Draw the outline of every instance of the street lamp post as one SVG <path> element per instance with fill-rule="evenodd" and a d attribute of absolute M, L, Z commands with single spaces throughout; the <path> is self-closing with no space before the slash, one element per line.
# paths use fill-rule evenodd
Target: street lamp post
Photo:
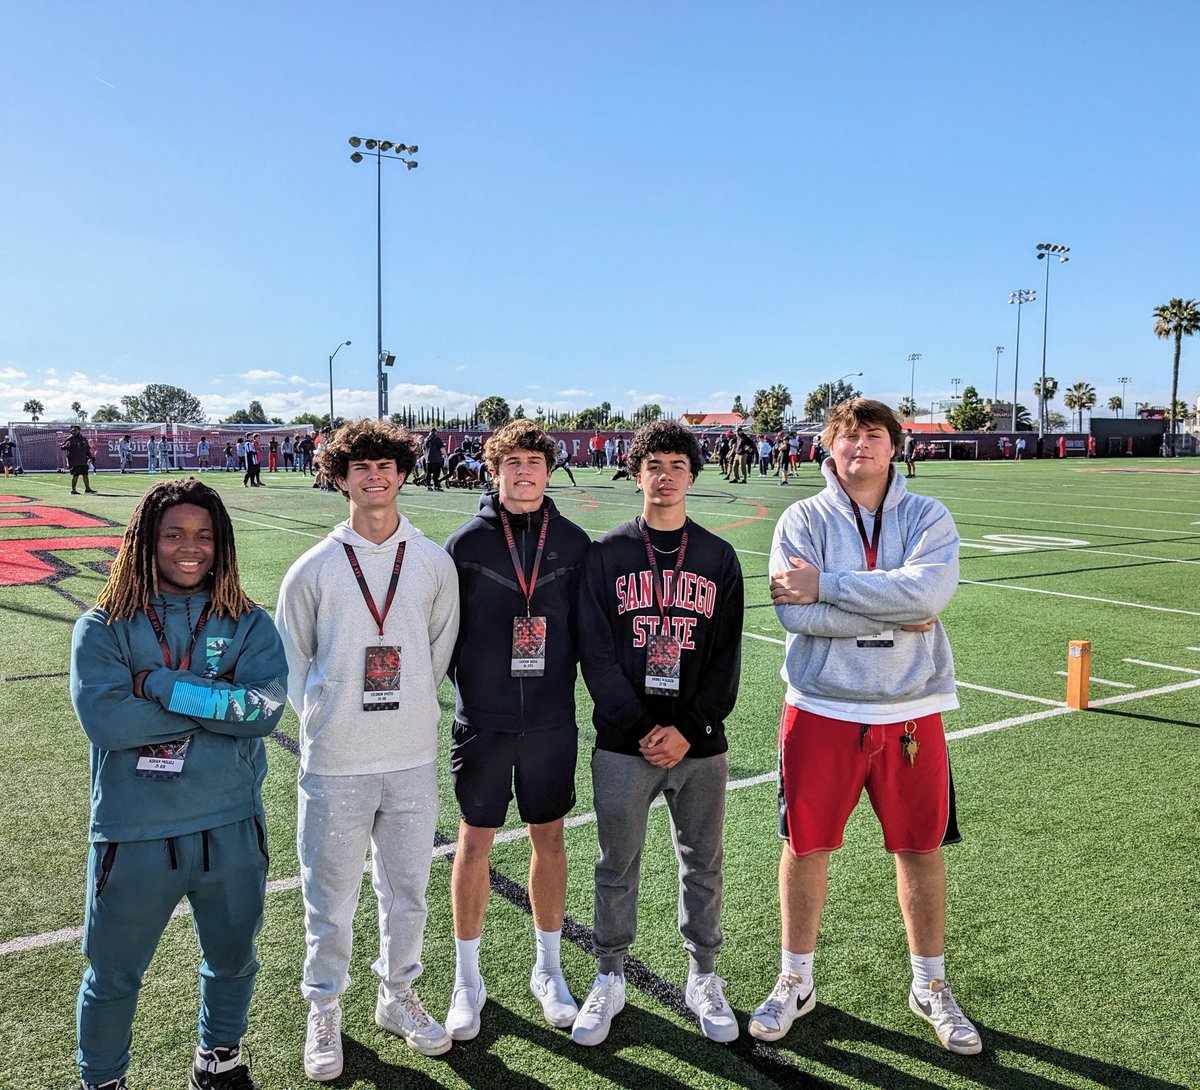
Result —
<path fill-rule="evenodd" d="M 1055 244 L 1039 243 L 1036 247 L 1038 261 L 1045 259 L 1046 265 L 1045 287 L 1043 298 L 1043 337 L 1041 379 L 1039 387 L 1039 412 L 1038 455 L 1040 458 L 1043 452 L 1046 411 L 1046 363 L 1048 320 L 1048 301 L 1051 258 L 1057 256 L 1059 263 L 1065 263 L 1070 260 L 1066 255 L 1071 247 Z"/>
<path fill-rule="evenodd" d="M 832 402 L 833 390 L 835 383 L 841 383 L 846 377 L 862 377 L 863 371 L 848 373 L 840 377 L 833 383 L 831 383 L 828 389 L 826 419 L 827 421 L 832 407 Z"/>
<path fill-rule="evenodd" d="M 1016 344 L 1014 366 L 1014 389 L 1012 407 L 1012 422 L 1013 442 L 1015 447 L 1017 426 L 1017 404 L 1020 342 L 1021 308 L 1024 304 L 1036 301 L 1036 291 L 1031 289 L 1018 289 L 1010 293 L 1009 303 L 1018 305 L 1016 333 Z"/>
<path fill-rule="evenodd" d="M 922 353 L 911 353 L 906 357 L 910 365 L 910 403 L 914 419 L 916 415 L 915 390 L 915 363 L 923 358 Z"/>
<path fill-rule="evenodd" d="M 352 135 L 349 139 L 350 146 L 357 149 L 362 145 L 368 155 L 373 155 L 377 160 L 377 413 L 379 420 L 384 417 L 385 379 L 383 367 L 394 362 L 394 357 L 384 351 L 382 339 L 381 181 L 381 165 L 384 158 L 403 162 L 408 170 L 418 167 L 417 161 L 407 157 L 419 151 L 416 145 L 406 146 L 401 142 L 381 141 L 371 138 L 364 140 Z M 355 149 L 350 158 L 354 163 L 363 162 L 364 155 Z"/>
<path fill-rule="evenodd" d="M 1004 346 L 997 345 L 995 349 L 996 353 L 996 363 L 994 388 L 993 405 L 998 401 L 998 382 L 1000 358 L 1005 349 Z"/>
<path fill-rule="evenodd" d="M 333 360 L 342 347 L 350 346 L 352 341 L 348 340 L 339 344 L 328 357 L 329 363 L 329 396 L 330 400 L 329 405 L 330 409 L 329 414 L 329 425 L 331 432 L 334 427 L 334 393 L 333 370 Z"/>
<path fill-rule="evenodd" d="M 1127 384 L 1131 381 L 1129 377 L 1119 377 L 1118 380 L 1122 388 L 1121 403 L 1121 417 L 1124 418 L 1124 410 Z"/>

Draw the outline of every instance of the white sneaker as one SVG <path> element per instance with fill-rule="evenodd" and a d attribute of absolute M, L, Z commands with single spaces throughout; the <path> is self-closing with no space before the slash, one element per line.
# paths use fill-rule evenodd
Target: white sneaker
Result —
<path fill-rule="evenodd" d="M 579 1008 L 571 994 L 561 970 L 546 972 L 539 970 L 535 967 L 531 974 L 530 983 L 531 991 L 541 1004 L 546 1022 L 558 1028 L 564 1028 L 572 1026 L 579 1012 Z"/>
<path fill-rule="evenodd" d="M 387 998 L 382 984 L 379 991 L 375 1013 L 376 1024 L 387 1031 L 403 1038 L 413 1050 L 428 1056 L 442 1055 L 452 1047 L 453 1041 L 442 1026 L 429 1016 L 412 986 L 404 989 L 392 998 Z"/>
<path fill-rule="evenodd" d="M 697 1016 L 702 1032 L 708 1039 L 723 1043 L 734 1041 L 740 1035 L 736 1018 L 723 993 L 725 981 L 714 973 L 689 975 L 685 995 L 687 1007 Z"/>
<path fill-rule="evenodd" d="M 487 999 L 486 986 L 480 976 L 477 986 L 457 983 L 453 989 L 448 1012 L 445 1021 L 445 1028 L 451 1038 L 456 1041 L 464 1041 L 473 1039 L 478 1036 L 481 1026 L 480 1013 Z"/>
<path fill-rule="evenodd" d="M 587 1046 L 599 1045 L 607 1038 L 613 1016 L 621 1012 L 625 1005 L 625 977 L 614 973 L 598 975 L 573 1024 L 572 1039 L 576 1044 Z"/>
<path fill-rule="evenodd" d="M 753 1013 L 748 1028 L 751 1035 L 759 1040 L 776 1041 L 785 1036 L 796 1019 L 812 1011 L 815 1006 L 815 987 L 810 986 L 806 995 L 801 993 L 802 979 L 795 974 L 783 972 L 779 976 L 769 996 Z"/>
<path fill-rule="evenodd" d="M 303 1057 L 305 1073 L 310 1080 L 321 1082 L 330 1081 L 339 1077 L 343 1070 L 343 1050 L 341 1038 L 342 1011 L 337 1000 L 324 1005 L 310 1004 Z"/>
<path fill-rule="evenodd" d="M 942 1045 L 947 1049 L 960 1055 L 974 1055 L 983 1051 L 981 1037 L 973 1023 L 965 1016 L 954 997 L 948 983 L 942 980 L 933 980 L 928 991 L 920 997 L 910 989 L 909 1006 L 914 1013 L 932 1025 Z"/>

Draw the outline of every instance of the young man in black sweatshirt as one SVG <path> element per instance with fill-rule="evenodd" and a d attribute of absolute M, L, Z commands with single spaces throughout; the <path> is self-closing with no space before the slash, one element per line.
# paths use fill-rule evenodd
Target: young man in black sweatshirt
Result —
<path fill-rule="evenodd" d="M 550 1024 L 563 1028 L 572 1025 L 578 1009 L 561 971 L 559 948 L 565 905 L 567 875 L 563 835 L 564 817 L 574 807 L 577 734 L 574 697 L 578 656 L 578 587 L 589 537 L 561 514 L 544 494 L 558 450 L 553 440 L 533 422 L 521 418 L 502 427 L 489 439 L 483 456 L 500 491 L 482 496 L 478 513 L 451 536 L 446 545 L 458 571 L 462 623 L 450 670 L 456 689 L 456 715 L 452 735 L 450 767 L 461 815 L 451 890 L 456 942 L 455 983 L 445 1024 L 450 1037 L 462 1041 L 477 1037 L 487 992 L 479 970 L 479 946 L 490 889 L 488 863 L 496 829 L 504 824 L 515 785 L 519 815 L 528 826 L 532 850 L 529 885 L 537 954 L 529 985 Z"/>
<path fill-rule="evenodd" d="M 722 833 L 728 763 L 724 721 L 736 703 L 744 606 L 742 574 L 733 547 L 687 518 L 685 497 L 704 463 L 693 433 L 675 421 L 657 421 L 638 430 L 630 446 L 627 463 L 644 495 L 643 514 L 597 539 L 587 555 L 580 601 L 581 626 L 587 635 L 581 650 L 584 678 L 593 700 L 597 740 L 591 763 L 600 855 L 595 872 L 594 948 L 599 958 L 599 974 L 573 1025 L 572 1039 L 580 1045 L 600 1045 L 625 1002 L 624 958 L 635 937 L 640 860 L 651 802 L 662 792 L 667 802 L 680 870 L 680 928 L 690 960 L 686 999 L 707 1038 L 727 1042 L 737 1038 L 738 1026 L 714 969 L 721 943 Z"/>

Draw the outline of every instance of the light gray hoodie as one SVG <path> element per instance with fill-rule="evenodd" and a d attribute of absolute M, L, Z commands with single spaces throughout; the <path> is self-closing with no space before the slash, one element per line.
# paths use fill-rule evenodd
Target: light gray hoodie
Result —
<path fill-rule="evenodd" d="M 458 578 L 450 556 L 401 515 L 398 530 L 380 545 L 365 539 L 344 522 L 293 564 L 281 586 L 275 617 L 289 664 L 288 696 L 300 720 L 301 770 L 320 775 L 349 775 L 399 771 L 437 760 L 438 686 L 445 676 L 457 636 L 459 621 Z M 382 643 L 401 646 L 400 710 L 363 712 L 364 649 Z M 402 569 L 382 641 L 346 556 L 344 543 L 352 545 L 377 609 L 382 611 L 399 542 L 406 542 Z"/>
<path fill-rule="evenodd" d="M 788 632 L 782 677 L 788 683 L 788 703 L 834 718 L 852 717 L 861 722 L 887 722 L 957 707 L 951 649 L 940 620 L 929 632 L 900 631 L 899 625 L 935 619 L 951 599 L 958 581 L 958 535 L 949 511 L 936 499 L 907 492 L 904 479 L 893 472 L 882 506 L 883 520 L 876 570 L 867 572 L 864 546 L 848 496 L 837 481 L 831 459 L 821 466 L 828 485 L 821 493 L 795 503 L 783 513 L 774 531 L 769 572 L 788 570 L 790 557 L 800 557 L 821 570 L 818 603 L 776 607 L 777 617 Z M 891 628 L 894 647 L 858 647 L 858 639 L 877 633 Z M 875 523 L 870 512 L 860 512 L 869 538 Z"/>

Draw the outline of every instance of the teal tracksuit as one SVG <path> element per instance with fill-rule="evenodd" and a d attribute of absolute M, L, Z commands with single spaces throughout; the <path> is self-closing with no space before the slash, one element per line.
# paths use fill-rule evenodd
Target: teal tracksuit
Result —
<path fill-rule="evenodd" d="M 154 601 L 174 667 L 168 666 L 148 616 L 110 623 L 102 610 L 89 611 L 74 626 L 70 689 L 77 716 L 91 744 L 91 842 L 83 949 L 89 960 L 78 997 L 79 1065 L 84 1080 L 98 1084 L 123 1075 L 128 1065 L 134 1016 L 143 974 L 177 903 L 188 900 L 201 949 L 199 1043 L 205 1048 L 235 1044 L 244 1032 L 257 963 L 253 940 L 262 924 L 267 858 L 261 790 L 267 767 L 263 737 L 271 733 L 284 711 L 287 666 L 282 646 L 270 617 L 258 607 L 236 619 L 211 616 L 192 638 L 209 594 L 163 595 Z M 183 762 L 161 760 L 166 744 L 190 736 Z M 133 694 L 133 677 L 145 670 L 142 698 Z M 192 647 L 188 669 L 179 668 Z"/>

